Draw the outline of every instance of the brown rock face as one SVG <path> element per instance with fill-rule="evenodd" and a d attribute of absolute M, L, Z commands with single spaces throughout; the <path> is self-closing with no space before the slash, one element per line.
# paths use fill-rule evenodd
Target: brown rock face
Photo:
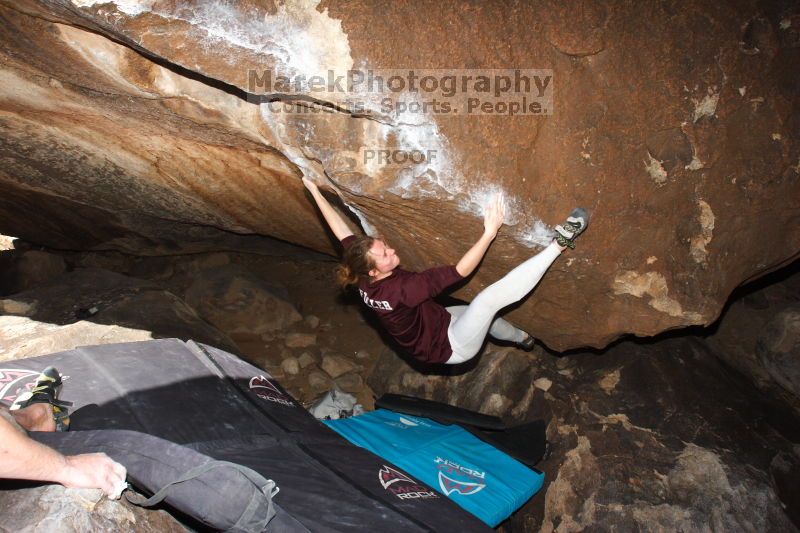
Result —
<path fill-rule="evenodd" d="M 594 217 L 577 250 L 559 259 L 534 294 L 509 316 L 554 349 L 605 345 L 622 334 L 649 335 L 686 325 L 712 323 L 734 287 L 797 258 L 800 247 L 797 213 L 800 208 L 800 11 L 790 2 L 729 4 L 707 1 L 649 3 L 561 2 L 327 2 L 292 0 L 277 4 L 252 0 L 228 4 L 155 0 L 0 0 L 0 158 L 0 232 L 57 248 L 110 249 L 149 255 L 208 249 L 259 249 L 259 236 L 269 235 L 322 251 L 335 251 L 298 180 L 303 173 L 329 185 L 367 230 L 388 237 L 409 269 L 456 261 L 481 233 L 480 205 L 493 190 L 505 193 L 509 218 L 476 276 L 456 294 L 467 299 L 546 244 L 551 230 L 575 204 L 587 207 Z M 370 68 L 466 69 L 476 75 L 489 69 L 535 68 L 552 70 L 552 107 L 546 115 L 391 114 L 374 102 L 359 108 L 342 93 L 259 91 L 249 71 L 296 76 Z M 374 159 L 380 150 L 426 153 L 424 162 Z M 391 93 L 391 102 L 413 101 L 419 94 Z"/>

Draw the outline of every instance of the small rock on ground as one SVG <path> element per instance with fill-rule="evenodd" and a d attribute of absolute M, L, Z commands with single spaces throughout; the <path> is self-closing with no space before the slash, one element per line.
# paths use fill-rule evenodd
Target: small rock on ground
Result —
<path fill-rule="evenodd" d="M 360 369 L 360 365 L 358 365 L 351 360 L 341 355 L 327 355 L 323 358 L 322 367 L 325 372 L 333 378 L 336 378 L 349 372 L 357 371 Z"/>
<path fill-rule="evenodd" d="M 354 372 L 350 372 L 337 377 L 334 381 L 337 386 L 343 391 L 349 393 L 356 393 L 362 390 L 364 386 L 364 382 L 360 374 Z"/>
<path fill-rule="evenodd" d="M 547 378 L 543 377 L 535 380 L 534 382 L 534 386 L 539 389 L 546 392 L 550 389 L 552 385 L 552 381 Z"/>
<path fill-rule="evenodd" d="M 316 334 L 310 333 L 289 333 L 285 339 L 285 346 L 293 348 L 303 348 L 315 345 L 316 343 Z"/>
<path fill-rule="evenodd" d="M 300 370 L 300 365 L 298 359 L 294 357 L 290 357 L 283 360 L 281 364 L 282 369 L 285 373 L 287 375 L 293 376 L 298 374 Z"/>
<path fill-rule="evenodd" d="M 304 352 L 299 356 L 298 361 L 300 368 L 304 369 L 311 365 L 316 363 L 315 357 L 309 352 Z"/>
<path fill-rule="evenodd" d="M 332 381 L 330 377 L 326 373 L 319 370 L 315 370 L 310 372 L 308 376 L 308 382 L 310 387 L 317 393 L 326 391 L 330 388 Z"/>
<path fill-rule="evenodd" d="M 317 316 L 313 315 L 308 315 L 304 318 L 306 322 L 312 329 L 316 329 L 320 325 L 320 320 Z"/>

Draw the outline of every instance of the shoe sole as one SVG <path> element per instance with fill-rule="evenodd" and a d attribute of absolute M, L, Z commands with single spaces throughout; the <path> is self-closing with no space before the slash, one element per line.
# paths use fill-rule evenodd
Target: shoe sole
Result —
<path fill-rule="evenodd" d="M 566 221 L 572 223 L 579 222 L 581 226 L 579 230 L 573 237 L 573 238 L 583 232 L 588 225 L 589 221 L 589 214 L 584 208 L 578 207 L 573 210 L 568 217 Z"/>

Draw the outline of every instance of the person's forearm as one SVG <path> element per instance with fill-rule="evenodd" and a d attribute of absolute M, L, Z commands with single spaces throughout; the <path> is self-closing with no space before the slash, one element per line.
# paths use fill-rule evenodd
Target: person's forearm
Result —
<path fill-rule="evenodd" d="M 353 234 L 343 219 L 334 209 L 331 205 L 318 189 L 311 191 L 311 193 L 325 220 L 337 239 L 341 240 Z"/>
<path fill-rule="evenodd" d="M 494 239 L 495 235 L 488 233 L 484 233 L 478 241 L 468 250 L 457 264 L 456 269 L 461 276 L 466 277 L 470 275 L 475 270 L 482 259 L 491 243 Z"/>
<path fill-rule="evenodd" d="M 9 422 L 4 419 L 0 418 L 0 478 L 37 480 L 63 483 L 64 475 L 68 465 L 65 457 L 56 451 L 31 439 L 13 428 Z"/>

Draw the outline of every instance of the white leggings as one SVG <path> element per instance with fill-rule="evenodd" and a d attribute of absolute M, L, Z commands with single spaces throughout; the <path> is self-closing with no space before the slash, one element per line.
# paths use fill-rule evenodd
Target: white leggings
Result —
<path fill-rule="evenodd" d="M 502 278 L 479 293 L 468 306 L 453 306 L 445 309 L 452 315 L 448 330 L 448 336 L 453 353 L 445 364 L 459 364 L 467 361 L 477 355 L 487 334 L 497 339 L 512 342 L 522 342 L 527 334 L 503 319 L 495 316 L 499 310 L 525 297 L 540 281 L 549 267 L 561 253 L 561 247 L 554 241 L 545 249 L 516 267 Z"/>

